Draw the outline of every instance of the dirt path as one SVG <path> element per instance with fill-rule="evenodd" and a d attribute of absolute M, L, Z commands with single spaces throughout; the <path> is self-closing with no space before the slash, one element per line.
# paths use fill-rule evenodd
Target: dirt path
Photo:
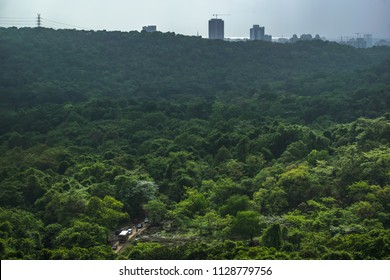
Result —
<path fill-rule="evenodd" d="M 134 226 L 132 227 L 133 231 L 131 235 L 129 236 L 127 241 L 123 243 L 120 243 L 119 241 L 114 244 L 115 246 L 116 244 L 117 248 L 115 251 L 116 254 L 118 254 L 122 251 L 126 249 L 134 239 L 141 235 L 148 227 L 148 225 L 144 225 L 142 228 L 137 230 L 136 226 Z"/>

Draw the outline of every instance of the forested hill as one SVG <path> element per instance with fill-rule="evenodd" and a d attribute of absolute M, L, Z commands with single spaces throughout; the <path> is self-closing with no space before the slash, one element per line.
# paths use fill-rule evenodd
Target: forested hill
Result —
<path fill-rule="evenodd" d="M 38 29 L 0 28 L 0 59 L 2 63 L 2 70 L 0 74 L 0 85 L 4 88 L 24 87 L 24 91 L 52 90 L 52 94 L 60 93 L 59 99 L 66 94 L 68 99 L 75 100 L 98 93 L 110 96 L 115 95 L 154 94 L 158 93 L 167 94 L 188 92 L 198 94 L 210 94 L 210 90 L 258 89 L 286 80 L 293 83 L 303 77 L 314 79 L 323 79 L 332 74 L 338 74 L 379 63 L 389 56 L 389 48 L 356 49 L 334 43 L 321 41 L 301 42 L 294 44 L 279 44 L 264 42 L 238 42 L 234 43 L 158 32 L 154 33 L 89 31 Z"/>
<path fill-rule="evenodd" d="M 297 121 L 309 123 L 325 119 L 338 122 L 351 121 L 359 117 L 377 117 L 388 111 L 390 101 L 388 96 L 390 75 L 390 48 L 386 47 L 366 49 L 358 49 L 329 42 L 317 41 L 305 41 L 287 45 L 264 42 L 227 42 L 158 32 L 154 33 L 89 31 L 16 28 L 0 28 L 0 58 L 2 69 L 0 73 L 0 105 L 6 109 L 13 109 L 48 104 L 80 103 L 93 99 L 101 99 L 95 102 L 105 104 L 94 117 L 108 116 L 106 112 L 111 103 L 141 98 L 142 102 L 150 102 L 147 106 L 168 111 L 157 98 L 169 99 L 183 97 L 182 106 L 190 105 L 195 117 L 207 117 L 212 111 L 212 106 L 222 106 L 221 112 L 226 118 L 236 117 L 262 120 L 267 117 L 293 118 Z M 4 125 L 0 131 L 8 131 L 12 122 L 2 116 Z M 187 96 L 198 100 L 188 101 Z M 43 118 L 49 119 L 41 112 Z M 242 112 L 244 106 L 247 110 Z"/>
<path fill-rule="evenodd" d="M 0 28 L 0 259 L 390 259 L 390 48 L 357 49 L 328 42 L 314 41 L 283 45 L 263 42 L 223 42 L 172 34 L 152 33 Z M 125 250 L 118 252 L 111 248 L 119 240 L 114 231 L 132 228 L 147 217 L 150 225 L 136 242 L 130 242 Z"/>

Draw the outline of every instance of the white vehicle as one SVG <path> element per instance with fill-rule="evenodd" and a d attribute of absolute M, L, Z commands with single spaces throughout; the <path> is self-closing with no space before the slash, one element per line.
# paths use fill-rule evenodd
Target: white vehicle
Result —
<path fill-rule="evenodd" d="M 122 243 L 126 242 L 127 241 L 130 234 L 128 230 L 123 230 L 119 235 L 119 242 Z"/>

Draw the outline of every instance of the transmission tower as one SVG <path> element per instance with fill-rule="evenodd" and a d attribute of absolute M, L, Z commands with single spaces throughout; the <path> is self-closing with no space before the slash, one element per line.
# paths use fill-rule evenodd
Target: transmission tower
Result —
<path fill-rule="evenodd" d="M 37 27 L 40 28 L 41 26 L 41 14 L 37 14 Z"/>

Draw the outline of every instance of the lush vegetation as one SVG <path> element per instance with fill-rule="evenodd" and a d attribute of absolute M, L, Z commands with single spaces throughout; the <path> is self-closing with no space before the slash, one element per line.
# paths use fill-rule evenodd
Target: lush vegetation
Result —
<path fill-rule="evenodd" d="M 390 259 L 390 49 L 385 47 L 362 50 L 327 42 L 314 41 L 283 45 L 264 42 L 245 42 L 233 43 L 159 33 L 94 32 L 66 30 L 0 28 L 0 253 L 1 259 L 344 259 Z M 182 242 L 140 242 L 132 244 L 120 255 L 115 255 L 107 241 L 110 232 L 147 214 L 161 236 L 173 231 Z"/>

